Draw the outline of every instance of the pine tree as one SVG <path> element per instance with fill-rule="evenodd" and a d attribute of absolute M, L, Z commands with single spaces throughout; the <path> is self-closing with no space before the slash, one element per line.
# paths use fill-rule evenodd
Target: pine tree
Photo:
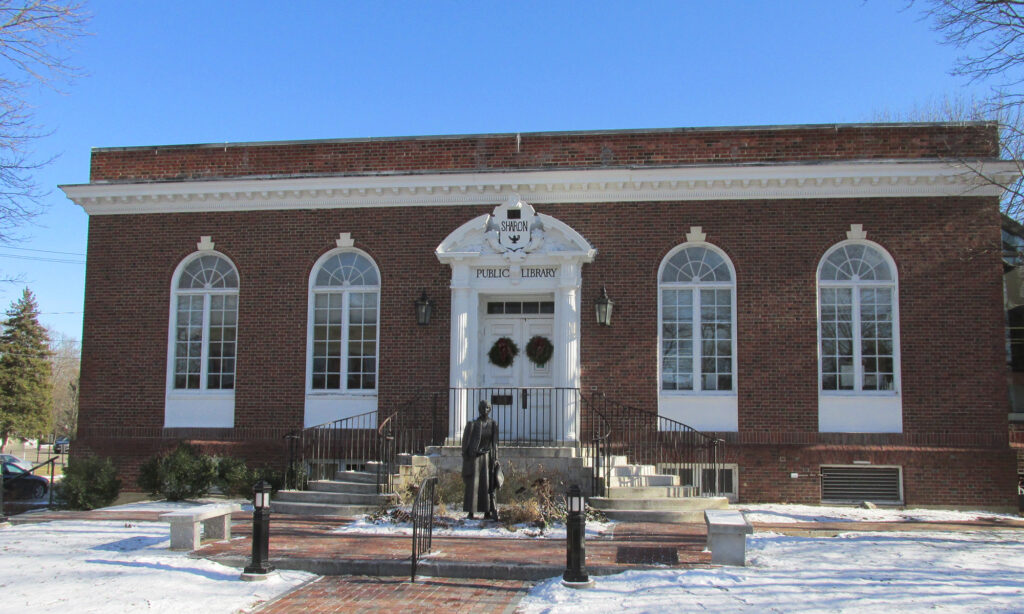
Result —
<path fill-rule="evenodd" d="M 52 392 L 50 378 L 51 372 L 48 331 L 38 322 L 38 306 L 34 296 L 27 287 L 21 298 L 10 306 L 0 339 L 0 451 L 4 450 L 10 437 L 39 437 L 51 431 L 51 420 Z"/>

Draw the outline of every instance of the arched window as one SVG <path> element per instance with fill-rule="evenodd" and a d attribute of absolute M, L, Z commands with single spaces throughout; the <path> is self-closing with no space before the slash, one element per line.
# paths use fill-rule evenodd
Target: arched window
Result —
<path fill-rule="evenodd" d="M 221 254 L 201 253 L 189 257 L 179 267 L 173 289 L 173 352 L 170 388 L 174 390 L 233 390 L 235 381 L 236 340 L 239 281 L 237 271 L 231 262 Z"/>
<path fill-rule="evenodd" d="M 860 392 L 897 391 L 898 373 L 898 332 L 896 270 L 891 257 L 879 246 L 861 241 L 847 241 L 838 244 L 829 250 L 820 263 L 818 276 L 819 296 L 819 354 L 820 390 L 824 392 Z"/>
<path fill-rule="evenodd" d="M 307 383 L 310 391 L 344 391 L 355 392 L 376 390 L 380 279 L 376 266 L 368 256 L 356 251 L 330 251 L 313 268 L 310 283 L 310 319 L 308 351 L 309 363 Z"/>
<path fill-rule="evenodd" d="M 735 277 L 730 262 L 723 252 L 709 245 L 691 243 L 680 247 L 663 262 L 659 280 L 660 304 L 661 391 L 735 391 Z"/>

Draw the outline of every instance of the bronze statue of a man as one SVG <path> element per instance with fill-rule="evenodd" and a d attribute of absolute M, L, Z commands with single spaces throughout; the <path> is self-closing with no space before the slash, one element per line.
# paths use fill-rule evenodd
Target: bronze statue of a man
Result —
<path fill-rule="evenodd" d="M 495 490 L 499 487 L 497 450 L 498 438 L 497 422 L 490 418 L 491 405 L 487 400 L 481 400 L 478 408 L 479 414 L 478 418 L 467 423 L 464 429 L 462 440 L 463 469 L 462 474 L 465 486 L 464 509 L 471 520 L 476 512 L 482 512 L 485 518 L 497 519 L 497 510 L 494 500 Z"/>

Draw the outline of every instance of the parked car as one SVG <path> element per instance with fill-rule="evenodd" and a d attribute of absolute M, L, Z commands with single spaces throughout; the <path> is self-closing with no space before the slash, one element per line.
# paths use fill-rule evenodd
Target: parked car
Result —
<path fill-rule="evenodd" d="M 56 439 L 54 443 L 54 452 L 60 454 L 65 454 L 69 453 L 70 443 L 69 437 L 63 436 Z"/>
<path fill-rule="evenodd" d="M 22 460 L 10 455 L 2 455 L 15 460 L 3 460 L 3 484 L 5 497 L 10 496 L 18 498 L 35 499 L 42 499 L 49 490 L 49 480 L 29 473 L 31 465 Z"/>

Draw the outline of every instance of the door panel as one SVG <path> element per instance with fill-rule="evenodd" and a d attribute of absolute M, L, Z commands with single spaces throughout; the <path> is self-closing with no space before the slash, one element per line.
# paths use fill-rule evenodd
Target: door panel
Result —
<path fill-rule="evenodd" d="M 484 365 L 482 386 L 492 389 L 491 397 L 493 416 L 499 426 L 501 441 L 510 442 L 520 440 L 548 440 L 558 419 L 553 414 L 555 410 L 551 390 L 530 390 L 539 387 L 551 387 L 553 382 L 553 359 L 540 368 L 526 357 L 526 346 L 533 335 L 542 335 L 552 340 L 553 318 L 523 317 L 504 318 L 487 318 L 483 320 L 484 332 L 482 340 L 480 361 Z M 491 363 L 487 354 L 495 342 L 502 337 L 513 339 L 520 352 L 509 367 L 501 368 Z"/>

